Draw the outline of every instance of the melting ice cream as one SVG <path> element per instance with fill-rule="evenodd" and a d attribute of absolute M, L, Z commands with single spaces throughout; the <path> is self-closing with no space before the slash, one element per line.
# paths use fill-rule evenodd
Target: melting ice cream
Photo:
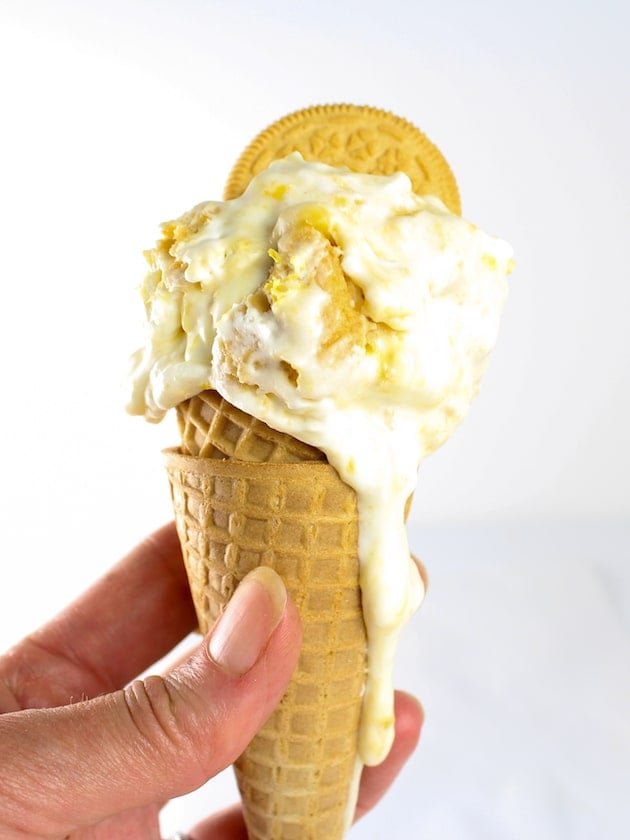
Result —
<path fill-rule="evenodd" d="M 359 516 L 360 585 L 368 640 L 368 673 L 359 741 L 360 761 L 372 765 L 383 760 L 393 742 L 393 660 L 400 629 L 422 601 L 423 589 L 415 564 L 411 561 L 404 522 L 405 503 L 414 490 L 419 462 L 444 442 L 467 413 L 495 343 L 512 263 L 511 247 L 450 212 L 437 198 L 415 196 L 406 175 L 373 176 L 304 161 L 297 153 L 274 163 L 253 179 L 243 196 L 226 202 L 205 202 L 162 228 L 162 238 L 147 256 L 150 267 L 142 288 L 147 317 L 147 342 L 133 357 L 131 411 L 157 422 L 171 406 L 212 387 L 232 404 L 272 426 L 322 450 L 345 482 L 356 491 Z"/>

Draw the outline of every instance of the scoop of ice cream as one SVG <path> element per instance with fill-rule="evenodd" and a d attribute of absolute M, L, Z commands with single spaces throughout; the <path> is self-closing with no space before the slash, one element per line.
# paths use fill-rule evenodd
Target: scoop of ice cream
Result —
<path fill-rule="evenodd" d="M 148 255 L 150 270 L 142 288 L 148 319 L 148 341 L 133 359 L 131 411 L 158 421 L 169 408 L 210 387 L 236 406 L 272 426 L 321 449 L 357 495 L 360 527 L 361 590 L 368 637 L 368 674 L 360 746 L 362 761 L 377 764 L 388 751 L 393 734 L 391 671 L 398 631 L 422 599 L 422 586 L 414 564 L 410 563 L 403 511 L 415 484 L 419 461 L 447 439 L 469 409 L 495 342 L 512 259 L 511 247 L 448 211 L 437 198 L 415 196 L 406 175 L 372 176 L 305 162 L 297 153 L 275 163 L 251 181 L 244 195 L 231 201 L 202 204 L 163 228 L 161 241 Z"/>
<path fill-rule="evenodd" d="M 383 401 L 410 408 L 423 414 L 419 427 L 425 455 L 446 439 L 466 411 L 483 373 L 487 356 L 495 341 L 511 258 L 511 248 L 447 211 L 438 199 L 416 196 L 402 173 L 389 177 L 362 175 L 303 160 L 296 154 L 273 164 L 253 180 L 243 197 L 227 202 L 207 202 L 163 227 L 161 241 L 147 256 L 151 268 L 142 290 L 148 316 L 148 342 L 134 357 L 132 411 L 157 421 L 167 409 L 208 387 L 220 387 L 221 379 L 230 377 L 294 410 L 301 399 L 317 402 L 331 395 L 335 401 L 389 408 Z"/>

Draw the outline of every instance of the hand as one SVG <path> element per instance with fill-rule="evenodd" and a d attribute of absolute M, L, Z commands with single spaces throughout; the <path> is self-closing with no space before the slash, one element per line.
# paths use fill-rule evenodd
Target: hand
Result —
<path fill-rule="evenodd" d="M 37 838 L 71 838 L 75 840 L 159 840 L 159 811 L 170 798 L 192 791 L 235 760 L 272 711 L 285 690 L 298 658 L 301 639 L 300 620 L 280 578 L 271 571 L 253 573 L 240 585 L 222 617 L 190 655 L 164 675 L 130 682 L 194 629 L 196 622 L 174 526 L 168 525 L 151 536 L 61 614 L 0 658 L 0 836 L 5 840 L 33 840 Z M 396 694 L 396 740 L 388 758 L 379 767 L 364 769 L 356 817 L 370 809 L 385 792 L 418 742 L 423 711 L 412 697 Z M 236 806 L 201 823 L 188 834 L 195 840 L 247 840 L 241 810 Z"/>

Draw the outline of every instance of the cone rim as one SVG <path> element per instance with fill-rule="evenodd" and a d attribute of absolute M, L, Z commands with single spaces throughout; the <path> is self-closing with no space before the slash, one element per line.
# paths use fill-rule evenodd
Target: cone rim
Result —
<path fill-rule="evenodd" d="M 279 478 L 285 476 L 288 470 L 292 475 L 303 474 L 306 481 L 308 475 L 313 481 L 318 476 L 334 475 L 337 479 L 342 480 L 332 465 L 326 461 L 276 462 L 244 461 L 233 459 L 222 459 L 191 455 L 184 452 L 181 447 L 170 447 L 161 451 L 168 468 L 178 468 L 204 475 L 211 475 L 244 477 L 256 472 L 264 473 L 267 478 Z"/>

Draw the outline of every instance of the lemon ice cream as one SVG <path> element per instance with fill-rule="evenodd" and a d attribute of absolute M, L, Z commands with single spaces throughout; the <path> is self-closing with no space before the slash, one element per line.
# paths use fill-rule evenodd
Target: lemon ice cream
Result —
<path fill-rule="evenodd" d="M 404 522 L 405 504 L 414 490 L 419 463 L 446 440 L 465 415 L 478 387 L 496 338 L 512 260 L 511 247 L 448 211 L 438 198 L 416 196 L 405 174 L 379 177 L 305 161 L 296 153 L 276 162 L 254 178 L 239 199 L 201 204 L 175 221 L 163 225 L 161 240 L 147 255 L 150 267 L 142 289 L 147 317 L 147 342 L 133 357 L 130 411 L 157 422 L 169 408 L 209 388 L 217 391 L 233 405 L 273 427 L 322 450 L 342 478 L 356 493 L 359 516 L 360 587 L 368 641 L 368 670 L 359 741 L 359 761 L 374 765 L 385 758 L 393 739 L 392 671 L 396 642 L 402 626 L 423 600 L 422 581 L 410 557 Z"/>

